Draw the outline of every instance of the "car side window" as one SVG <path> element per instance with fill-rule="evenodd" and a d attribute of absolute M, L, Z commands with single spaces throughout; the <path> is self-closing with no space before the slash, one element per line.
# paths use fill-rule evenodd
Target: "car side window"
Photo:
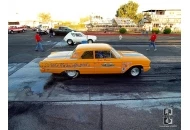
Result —
<path fill-rule="evenodd" d="M 75 33 L 71 33 L 72 36 L 75 37 Z"/>
<path fill-rule="evenodd" d="M 93 51 L 86 51 L 82 54 L 81 58 L 84 59 L 93 59 Z"/>
<path fill-rule="evenodd" d="M 83 36 L 79 33 L 75 33 L 76 37 L 81 37 Z"/>
<path fill-rule="evenodd" d="M 110 52 L 112 51 L 95 51 L 95 58 L 99 59 L 100 58 L 115 58 L 115 56 Z"/>

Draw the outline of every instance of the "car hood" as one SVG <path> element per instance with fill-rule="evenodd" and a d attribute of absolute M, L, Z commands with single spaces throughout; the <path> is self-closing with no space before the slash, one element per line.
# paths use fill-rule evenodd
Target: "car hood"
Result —
<path fill-rule="evenodd" d="M 130 56 L 128 57 L 137 56 L 145 56 L 143 54 L 133 51 L 119 51 L 119 53 L 123 56 Z"/>
<path fill-rule="evenodd" d="M 124 60 L 125 58 L 133 60 L 138 59 L 138 61 L 143 60 L 145 60 L 149 62 L 147 63 L 151 62 L 149 58 L 142 54 L 134 51 L 119 51 L 119 53 L 123 56 Z"/>
<path fill-rule="evenodd" d="M 53 52 L 45 59 L 61 59 L 70 58 L 72 54 L 73 51 L 62 51 L 60 52 Z"/>

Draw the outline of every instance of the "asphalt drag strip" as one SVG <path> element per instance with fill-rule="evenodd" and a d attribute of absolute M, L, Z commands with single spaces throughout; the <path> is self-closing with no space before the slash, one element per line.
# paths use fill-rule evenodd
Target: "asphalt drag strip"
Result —
<path fill-rule="evenodd" d="M 87 101 L 81 102 L 9 102 L 9 107 L 8 124 L 10 130 L 53 130 L 91 130 L 155 130 L 181 130 L 181 111 L 180 104 L 181 102 L 179 98 L 167 99 L 154 99 L 136 100 L 114 101 L 97 101 L 91 102 Z M 165 110 L 171 110 L 171 116 L 165 116 L 164 113 Z M 165 120 L 169 119 L 169 121 Z"/>
<path fill-rule="evenodd" d="M 9 101 L 62 101 L 66 102 L 75 101 L 99 101 L 122 100 L 140 100 L 145 99 L 180 98 L 181 96 L 181 57 L 158 57 L 154 56 L 150 58 L 152 62 L 152 67 L 150 71 L 146 73 L 142 73 L 142 75 L 136 78 L 131 78 L 124 75 L 81 75 L 75 79 L 69 79 L 62 75 L 54 75 L 47 73 L 40 73 L 38 63 L 42 58 L 37 58 L 32 61 L 11 75 L 9 77 L 9 84 L 8 88 L 9 92 Z"/>

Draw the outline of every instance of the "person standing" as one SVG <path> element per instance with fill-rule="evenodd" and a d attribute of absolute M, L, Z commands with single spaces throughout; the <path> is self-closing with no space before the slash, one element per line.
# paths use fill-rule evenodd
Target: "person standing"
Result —
<path fill-rule="evenodd" d="M 156 49 L 155 42 L 157 37 L 155 32 L 153 32 L 149 40 L 150 40 L 149 48 L 145 50 L 150 50 L 151 46 L 152 44 L 154 48 L 154 51 L 158 50 Z"/>
<path fill-rule="evenodd" d="M 50 35 L 48 36 L 53 37 L 53 30 L 54 29 L 50 28 L 49 33 Z"/>
<path fill-rule="evenodd" d="M 145 30 L 145 24 L 142 28 L 142 34 L 146 34 L 145 33 L 146 28 Z"/>
<path fill-rule="evenodd" d="M 44 50 L 41 43 L 42 40 L 41 37 L 37 31 L 35 37 L 36 42 L 36 46 L 35 51 L 38 51 L 39 48 L 41 51 L 45 51 Z"/>
<path fill-rule="evenodd" d="M 146 26 L 145 31 L 145 32 L 148 37 L 149 28 L 150 27 Z"/>

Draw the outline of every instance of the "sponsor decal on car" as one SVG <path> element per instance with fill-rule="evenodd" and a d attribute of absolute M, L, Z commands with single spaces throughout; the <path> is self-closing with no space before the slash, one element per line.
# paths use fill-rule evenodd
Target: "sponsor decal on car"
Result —
<path fill-rule="evenodd" d="M 122 68 L 121 69 L 122 73 L 123 73 L 131 66 L 132 62 L 123 62 L 122 64 Z"/>
<path fill-rule="evenodd" d="M 72 68 L 81 67 L 90 67 L 90 64 L 88 63 L 75 63 L 71 64 L 67 63 L 52 63 L 51 62 L 50 67 L 63 68 L 70 68 L 74 67 Z"/>

